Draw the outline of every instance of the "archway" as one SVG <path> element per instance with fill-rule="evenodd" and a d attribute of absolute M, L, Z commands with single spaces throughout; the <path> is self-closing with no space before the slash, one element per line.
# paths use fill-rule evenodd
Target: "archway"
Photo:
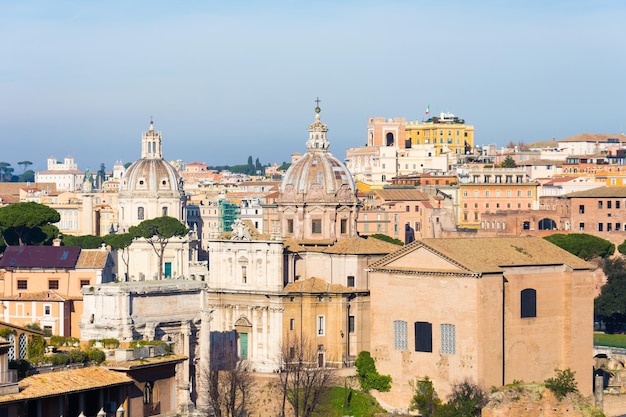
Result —
<path fill-rule="evenodd" d="M 539 230 L 556 230 L 557 226 L 555 221 L 549 218 L 544 218 L 539 221 L 538 226 Z"/>
<path fill-rule="evenodd" d="M 393 146 L 394 144 L 394 137 L 393 133 L 389 132 L 386 135 L 386 146 Z"/>

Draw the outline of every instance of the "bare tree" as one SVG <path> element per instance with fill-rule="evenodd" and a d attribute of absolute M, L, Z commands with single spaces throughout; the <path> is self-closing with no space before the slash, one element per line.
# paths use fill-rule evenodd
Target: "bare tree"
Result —
<path fill-rule="evenodd" d="M 281 348 L 281 360 L 283 367 L 280 373 L 279 384 L 282 394 L 282 415 L 285 416 L 285 409 L 288 402 L 291 406 L 295 417 L 311 417 L 316 410 L 325 403 L 330 388 L 337 383 L 337 369 L 323 366 L 319 362 L 320 352 L 314 344 L 303 338 L 290 339 L 288 338 Z"/>
<path fill-rule="evenodd" d="M 251 392 L 254 381 L 253 375 L 249 371 L 247 361 L 227 361 L 220 364 L 223 366 L 214 366 L 206 371 L 206 377 L 208 388 L 208 403 L 212 410 L 212 415 L 216 417 L 246 417 L 250 402 Z"/>

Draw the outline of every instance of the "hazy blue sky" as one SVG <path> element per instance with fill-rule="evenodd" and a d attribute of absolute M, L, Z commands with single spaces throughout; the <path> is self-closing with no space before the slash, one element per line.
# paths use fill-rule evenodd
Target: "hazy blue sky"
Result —
<path fill-rule="evenodd" d="M 1 1 L 0 6 L 0 161 L 11 162 L 19 174 L 18 160 L 33 160 L 37 169 L 45 169 L 46 157 L 74 155 L 81 169 L 96 169 L 102 161 L 109 170 L 117 159 L 128 162 L 139 158 L 141 132 L 147 129 L 152 115 L 156 129 L 164 133 L 164 158 L 220 164 L 245 163 L 249 154 L 265 163 L 287 161 L 294 151 L 304 152 L 308 124 L 313 121 L 316 96 L 321 97 L 322 121 L 328 124 L 332 153 L 344 160 L 346 148 L 365 144 L 367 118 L 377 116 L 422 120 L 427 104 L 433 114 L 450 111 L 476 127 L 476 144 L 558 139 L 582 132 L 617 133 L 626 129 L 626 4 L 623 0 L 565 1 L 417 1 L 325 1 L 33 1 Z"/>

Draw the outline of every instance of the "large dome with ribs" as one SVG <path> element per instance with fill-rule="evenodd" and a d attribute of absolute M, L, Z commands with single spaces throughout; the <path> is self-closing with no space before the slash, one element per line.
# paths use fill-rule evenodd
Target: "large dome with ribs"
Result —
<path fill-rule="evenodd" d="M 356 188 L 351 175 L 346 166 L 328 151 L 329 143 L 326 137 L 328 127 L 320 121 L 319 106 L 316 110 L 315 122 L 309 126 L 309 138 L 307 142 L 308 151 L 299 159 L 292 164 L 286 173 L 280 187 L 282 202 L 297 201 L 325 202 L 334 201 L 352 202 L 356 200 L 355 192 Z"/>

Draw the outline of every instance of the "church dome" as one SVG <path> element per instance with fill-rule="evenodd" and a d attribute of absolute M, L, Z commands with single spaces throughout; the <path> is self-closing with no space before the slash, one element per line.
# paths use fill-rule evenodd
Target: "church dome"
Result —
<path fill-rule="evenodd" d="M 120 183 L 120 193 L 151 193 L 159 194 L 165 192 L 173 192 L 178 193 L 182 192 L 180 181 L 180 177 L 176 169 L 170 164 L 162 158 L 161 146 L 162 138 L 161 133 L 154 130 L 153 122 L 151 122 L 149 131 L 144 133 L 142 137 L 142 158 L 134 162 L 126 171 L 122 177 Z"/>
<path fill-rule="evenodd" d="M 309 126 L 309 138 L 307 142 L 308 151 L 300 158 L 292 164 L 285 174 L 280 189 L 282 196 L 281 200 L 285 202 L 299 200 L 317 201 L 348 200 L 356 200 L 355 192 L 356 188 L 351 174 L 345 165 L 328 151 L 329 145 L 326 135 L 328 127 L 320 121 L 320 108 L 316 107 L 315 122 Z"/>
<path fill-rule="evenodd" d="M 165 160 L 151 159 L 144 159 L 142 158 L 131 165 L 127 170 L 121 181 L 120 187 L 120 191 L 139 192 L 179 191 L 179 186 L 180 178 L 176 169 Z"/>

